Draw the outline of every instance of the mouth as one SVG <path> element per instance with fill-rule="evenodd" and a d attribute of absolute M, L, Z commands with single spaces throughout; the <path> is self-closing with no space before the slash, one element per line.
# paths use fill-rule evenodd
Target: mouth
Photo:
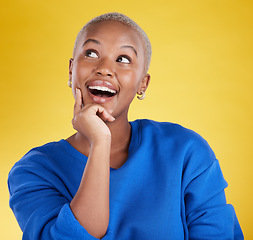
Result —
<path fill-rule="evenodd" d="M 106 81 L 98 80 L 94 80 L 96 81 L 89 82 L 87 86 L 88 91 L 90 96 L 94 102 L 101 103 L 103 103 L 110 100 L 115 96 L 116 96 L 118 92 L 116 89 L 110 82 Z"/>
<path fill-rule="evenodd" d="M 117 91 L 109 88 L 108 87 L 100 86 L 89 86 L 88 89 L 91 94 L 97 97 L 104 98 L 109 98 L 115 96 L 117 93 Z"/>

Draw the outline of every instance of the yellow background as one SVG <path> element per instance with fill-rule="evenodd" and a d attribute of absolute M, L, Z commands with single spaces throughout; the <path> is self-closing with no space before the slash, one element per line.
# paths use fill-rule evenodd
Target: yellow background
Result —
<path fill-rule="evenodd" d="M 252 212 L 252 203 L 253 191 L 252 186 L 253 148 L 252 143 L 253 129 L 252 125 L 253 119 L 253 78 L 253 32 L 252 1 L 214 0 L 200 1 L 171 1 L 150 0 L 142 1 L 130 0 L 126 1 L 112 0 L 83 1 L 47 0 L 42 1 L 32 0 L 2 1 L 0 13 L 1 36 L 0 40 L 1 52 L 0 62 L 1 70 L 1 96 L 1 117 L 0 186 L 1 190 L 0 207 L 0 239 L 21 239 L 21 232 L 8 204 L 7 175 L 12 165 L 24 155 L 30 148 L 55 140 L 67 137 L 74 132 L 71 125 L 73 101 L 71 90 L 67 87 L 68 75 L 68 60 L 72 55 L 72 48 L 79 29 L 91 18 L 106 12 L 116 11 L 124 13 L 132 18 L 142 26 L 149 36 L 153 47 L 153 53 L 150 71 L 151 83 L 144 101 L 135 100 L 130 111 L 130 119 L 147 118 L 162 121 L 176 122 L 194 130 L 202 135 L 209 143 L 215 152 L 219 160 L 225 177 L 229 184 L 226 191 L 228 202 L 233 204 L 245 235 L 245 239 L 253 239 Z"/>

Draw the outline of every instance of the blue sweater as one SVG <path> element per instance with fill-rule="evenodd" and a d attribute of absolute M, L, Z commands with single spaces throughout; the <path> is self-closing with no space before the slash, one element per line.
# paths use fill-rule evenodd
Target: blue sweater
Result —
<path fill-rule="evenodd" d="M 201 240 L 244 239 L 232 205 L 226 204 L 224 189 L 228 186 L 222 174 L 218 161 L 206 141 L 197 134 L 176 124 L 166 123 L 160 123 L 148 120 L 137 120 L 131 123 L 132 132 L 128 158 L 124 165 L 118 169 L 110 169 L 110 219 L 107 234 L 101 239 L 108 240 L 179 240 L 188 239 Z M 97 239 L 88 233 L 78 222 L 71 211 L 69 205 L 78 188 L 88 158 L 80 153 L 65 140 L 61 140 L 57 142 L 52 142 L 40 147 L 35 148 L 30 151 L 18 162 L 14 166 L 10 172 L 8 181 L 10 194 L 10 205 L 23 232 L 23 240 L 48 240 L 52 239 L 67 240 L 93 240 Z"/>

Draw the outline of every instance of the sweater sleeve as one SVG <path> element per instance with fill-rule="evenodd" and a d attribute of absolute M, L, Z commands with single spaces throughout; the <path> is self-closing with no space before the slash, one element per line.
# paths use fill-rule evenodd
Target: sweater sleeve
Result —
<path fill-rule="evenodd" d="M 224 178 L 218 161 L 207 143 L 201 144 L 191 152 L 187 168 L 185 171 L 184 179 L 187 184 L 184 190 L 184 194 L 183 195 L 184 199 L 186 223 L 188 228 L 189 240 L 214 240 L 218 239 L 222 240 L 229 239 L 242 240 L 244 238 L 233 207 L 232 205 L 226 203 L 226 199 L 224 190 L 227 186 L 227 183 Z"/>
<path fill-rule="evenodd" d="M 93 240 L 97 239 L 88 233 L 79 223 L 75 218 L 69 206 L 70 200 L 63 196 L 57 188 L 47 178 L 50 173 L 45 173 L 45 169 L 38 169 L 38 167 L 22 164 L 16 164 L 9 173 L 8 184 L 10 195 L 10 206 L 23 232 L 23 240 L 79 240 Z M 54 177 L 52 173 L 52 178 Z"/>

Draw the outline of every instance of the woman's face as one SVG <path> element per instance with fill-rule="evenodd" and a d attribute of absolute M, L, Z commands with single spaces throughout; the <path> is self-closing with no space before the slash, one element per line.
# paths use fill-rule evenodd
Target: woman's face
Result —
<path fill-rule="evenodd" d="M 126 117 L 129 106 L 137 92 L 145 91 L 148 85 L 150 76 L 144 72 L 144 68 L 145 60 L 143 43 L 138 33 L 130 27 L 122 23 L 115 21 L 106 21 L 98 23 L 94 23 L 87 28 L 79 41 L 72 60 L 70 60 L 69 72 L 69 76 L 72 80 L 72 90 L 75 97 L 75 89 L 78 88 L 81 90 L 84 104 L 96 103 L 102 105 L 113 113 L 111 114 L 116 118 L 120 116 Z"/>

